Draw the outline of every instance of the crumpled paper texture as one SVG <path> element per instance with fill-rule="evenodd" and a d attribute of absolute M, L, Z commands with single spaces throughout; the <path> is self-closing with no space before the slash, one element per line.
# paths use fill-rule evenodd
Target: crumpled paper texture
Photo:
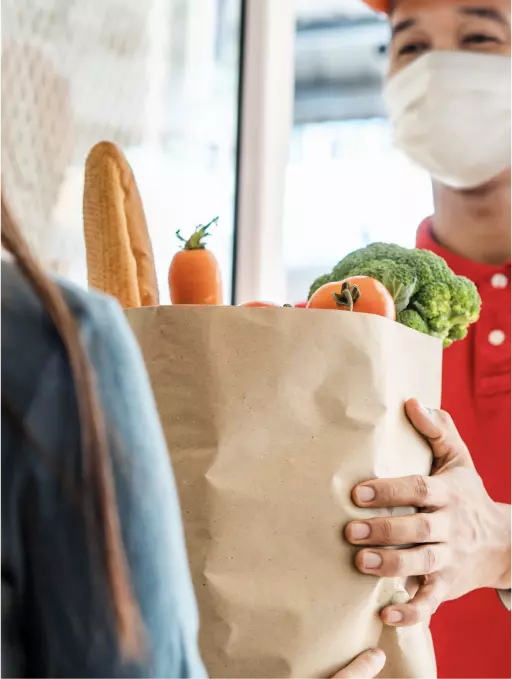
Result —
<path fill-rule="evenodd" d="M 406 593 L 400 579 L 380 579 L 358 573 L 353 566 L 354 549 L 343 540 L 342 530 L 349 521 L 379 514 L 355 508 L 350 495 L 355 483 L 373 478 L 430 473 L 431 449 L 414 430 L 404 414 L 403 402 L 413 396 L 429 407 L 439 407 L 441 384 L 441 348 L 438 342 L 389 320 L 362 314 L 312 310 L 180 307 L 156 307 L 126 312 L 145 357 L 177 479 L 191 568 L 200 611 L 200 648 L 210 676 L 249 678 L 329 677 L 367 647 L 382 646 L 389 657 L 382 677 L 412 679 L 437 676 L 429 628 L 421 625 L 404 630 L 384 629 L 378 615 L 380 609 Z"/>

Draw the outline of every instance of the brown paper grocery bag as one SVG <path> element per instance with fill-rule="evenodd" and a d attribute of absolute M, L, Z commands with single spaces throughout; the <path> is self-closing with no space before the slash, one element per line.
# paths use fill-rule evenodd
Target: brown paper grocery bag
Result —
<path fill-rule="evenodd" d="M 399 579 L 379 579 L 358 573 L 353 566 L 354 550 L 342 538 L 343 527 L 351 520 L 373 515 L 354 506 L 349 495 L 355 483 L 372 478 L 430 473 L 430 450 L 404 416 L 403 400 L 414 396 L 428 406 L 439 407 L 441 376 L 441 343 L 389 320 L 363 314 L 289 309 L 253 309 L 226 307 L 159 307 L 130 310 L 127 314 L 145 356 L 178 483 L 191 568 L 200 610 L 200 648 L 210 676 L 247 678 L 328 677 L 365 649 L 380 645 L 389 657 L 383 676 L 410 679 L 436 676 L 435 664 L 429 630 L 422 625 L 404 630 L 383 629 L 377 612 L 405 592 Z"/>

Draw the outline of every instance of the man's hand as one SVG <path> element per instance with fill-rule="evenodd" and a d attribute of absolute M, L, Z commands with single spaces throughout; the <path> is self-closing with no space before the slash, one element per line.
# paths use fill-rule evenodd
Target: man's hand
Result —
<path fill-rule="evenodd" d="M 475 589 L 486 587 L 501 589 L 510 589 L 510 549 L 511 527 L 510 506 L 498 504 L 492 501 L 475 469 L 468 450 L 449 416 L 443 412 L 423 409 L 416 400 L 406 403 L 406 412 L 413 425 L 430 443 L 434 457 L 431 477 L 409 477 L 398 479 L 384 479 L 365 482 L 354 489 L 352 498 L 359 507 L 370 508 L 413 506 L 421 509 L 420 513 L 407 516 L 383 518 L 353 522 L 346 527 L 347 540 L 357 546 L 403 546 L 399 550 L 363 549 L 356 555 L 356 567 L 364 573 L 384 577 L 401 577 L 420 576 L 420 586 L 409 604 L 390 606 L 381 613 L 385 624 L 396 626 L 411 625 L 428 618 L 445 601 L 455 599 Z M 412 544 L 418 545 L 411 548 L 404 547 Z"/>
<path fill-rule="evenodd" d="M 374 679 L 383 669 L 386 659 L 384 653 L 379 649 L 367 651 L 363 653 L 337 674 L 335 675 L 334 679 Z"/>

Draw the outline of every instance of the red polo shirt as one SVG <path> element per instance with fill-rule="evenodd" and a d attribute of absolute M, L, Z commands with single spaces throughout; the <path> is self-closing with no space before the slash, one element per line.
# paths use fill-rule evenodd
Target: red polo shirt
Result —
<path fill-rule="evenodd" d="M 511 265 L 493 266 L 468 261 L 445 250 L 433 240 L 430 218 L 420 226 L 417 237 L 417 248 L 430 250 L 443 257 L 454 272 L 467 277 L 476 284 L 483 299 L 481 319 L 471 329 L 467 339 L 456 343 L 444 352 L 443 381 L 443 408 L 451 414 L 471 453 L 476 466 L 491 497 L 498 502 L 510 503 L 511 497 Z M 493 590 L 480 590 L 453 602 L 443 604 L 432 620 L 432 629 L 436 651 L 440 679 L 462 678 L 466 679 L 511 678 L 511 618 Z"/>

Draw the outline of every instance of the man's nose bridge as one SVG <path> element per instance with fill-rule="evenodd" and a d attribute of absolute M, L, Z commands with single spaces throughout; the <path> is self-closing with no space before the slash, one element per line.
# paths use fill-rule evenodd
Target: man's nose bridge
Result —
<path fill-rule="evenodd" d="M 424 18 L 424 24 L 429 33 L 431 40 L 431 49 L 437 51 L 452 51 L 461 49 L 461 32 L 460 21 L 455 12 L 455 8 L 448 6 L 441 9 L 433 9 L 430 16 L 426 15 Z"/>
<path fill-rule="evenodd" d="M 432 51 L 459 51 L 461 48 L 459 41 L 459 36 L 454 32 L 451 34 L 447 32 L 446 34 L 435 36 L 432 43 Z"/>

